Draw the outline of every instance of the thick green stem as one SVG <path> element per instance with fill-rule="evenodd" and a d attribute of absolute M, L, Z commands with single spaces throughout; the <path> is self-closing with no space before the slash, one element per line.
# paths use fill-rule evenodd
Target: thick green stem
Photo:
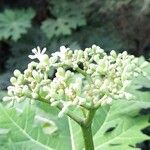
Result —
<path fill-rule="evenodd" d="M 87 116 L 86 120 L 85 120 L 83 125 L 81 125 L 82 132 L 84 140 L 85 150 L 94 150 L 94 145 L 92 131 L 92 127 L 91 129 L 93 119 L 96 112 L 96 109 L 91 109 L 93 110 L 90 110 Z"/>
<path fill-rule="evenodd" d="M 91 125 L 87 127 L 85 126 L 83 126 L 81 127 L 84 140 L 85 150 L 94 150 L 94 146 L 92 132 Z"/>
<path fill-rule="evenodd" d="M 91 125 L 95 114 L 97 109 L 92 109 L 90 110 L 89 111 L 87 117 L 84 124 L 87 126 L 90 126 Z"/>

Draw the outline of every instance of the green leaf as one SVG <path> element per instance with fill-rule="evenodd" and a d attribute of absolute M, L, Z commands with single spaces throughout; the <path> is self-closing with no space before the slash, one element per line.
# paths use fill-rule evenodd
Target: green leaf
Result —
<path fill-rule="evenodd" d="M 114 101 L 114 103 L 110 106 L 104 106 L 99 109 L 97 113 L 96 121 L 95 126 L 93 123 L 93 129 L 97 127 L 96 133 L 94 136 L 94 142 L 96 150 L 103 150 L 101 149 L 110 150 L 116 150 L 123 149 L 130 150 L 135 149 L 135 147 L 136 143 L 141 142 L 145 140 L 150 139 L 150 137 L 149 137 L 140 131 L 150 125 L 149 121 L 148 123 L 149 116 L 143 116 L 139 115 L 140 110 L 143 108 L 148 108 L 150 107 L 150 103 L 149 99 L 150 95 L 150 92 L 145 92 L 135 91 L 136 95 L 138 95 L 137 99 L 128 101 L 121 100 L 119 101 Z M 99 119 L 98 117 L 99 114 Z"/>
<path fill-rule="evenodd" d="M 83 139 L 81 130 L 78 124 L 77 124 L 69 118 L 68 117 L 68 121 L 70 133 L 70 137 L 72 150 L 78 150 L 83 149 Z"/>
<path fill-rule="evenodd" d="M 36 111 L 36 115 L 34 110 L 31 106 L 26 107 L 24 111 L 20 109 L 7 109 L 1 105 L 0 106 L 0 145 L 4 146 L 4 149 L 12 150 L 12 148 L 17 149 L 29 149 L 34 150 L 32 149 L 45 150 L 68 150 L 73 149 L 71 150 L 82 149 L 83 147 L 83 139 L 82 139 L 80 127 L 71 120 L 69 118 L 65 118 L 65 117 L 61 119 L 57 117 L 58 112 L 54 109 L 50 107 L 48 111 L 49 113 L 47 114 L 41 110 Z"/>
<path fill-rule="evenodd" d="M 23 147 L 31 149 L 48 150 L 52 150 L 53 148 L 49 145 L 53 145 L 52 142 L 54 142 L 55 136 L 53 135 L 54 136 L 53 140 L 51 135 L 44 134 L 42 127 L 38 126 L 37 127 L 34 123 L 35 115 L 34 111 L 32 111 L 30 107 L 28 107 L 22 112 L 24 113 L 19 113 L 14 109 L 10 109 L 8 110 L 1 105 L 0 106 L 0 128 L 3 129 L 8 129 L 9 131 L 7 135 L 7 143 L 5 143 L 5 147 L 6 147 L 9 149 L 13 148 L 11 147 L 13 144 L 14 150 L 15 148 L 20 149 L 18 148 L 23 149 Z M 3 133 L 2 136 L 0 135 L 1 139 L 4 135 Z M 1 144 L 1 140 L 0 142 Z"/>
<path fill-rule="evenodd" d="M 3 13 L 0 13 L 0 39 L 4 39 L 6 40 L 10 38 L 11 39 L 14 41 L 17 41 L 21 36 L 21 35 L 26 33 L 28 28 L 32 27 L 31 26 L 31 20 L 34 16 L 35 14 L 33 10 L 32 9 L 24 10 L 15 10 L 5 9 Z"/>
<path fill-rule="evenodd" d="M 53 121 L 57 124 L 59 130 L 59 132 L 61 128 L 62 131 L 64 131 L 60 133 L 62 138 L 63 139 L 61 139 L 63 143 L 62 146 L 62 150 L 67 150 L 68 147 L 68 150 L 78 150 L 83 149 L 84 146 L 83 141 L 81 129 L 79 125 L 68 117 L 64 117 L 60 119 L 60 118 L 57 117 L 59 112 L 58 110 L 54 108 L 49 106 L 49 105 L 41 103 L 39 103 L 39 107 L 42 109 L 39 109 L 39 113 L 42 114 L 44 115 L 42 116 L 47 116 Z M 75 111 L 73 112 L 79 115 L 82 113 Z M 56 150 L 60 150 L 60 149 L 59 145 L 56 149 Z M 64 146 L 63 148 L 63 145 L 66 141 L 66 147 Z M 65 138 L 66 136 L 66 140 Z"/>
<path fill-rule="evenodd" d="M 109 132 L 106 130 L 109 123 L 109 126 L 114 125 L 113 121 L 111 121 L 111 114 L 110 116 L 111 110 L 109 114 L 108 112 L 108 116 L 103 124 L 97 133 L 94 137 L 95 147 L 96 150 L 103 150 L 101 149 L 110 150 L 115 150 L 124 149 L 128 150 L 133 149 L 134 146 L 135 148 L 135 144 L 144 140 L 150 139 L 147 135 L 143 134 L 140 130 L 149 125 L 150 125 L 148 122 L 148 117 L 139 117 L 133 118 L 121 116 L 123 117 L 117 121 L 119 122 L 114 126 L 116 126 L 115 129 Z"/>
<path fill-rule="evenodd" d="M 72 29 L 76 29 L 78 27 L 86 25 L 86 21 L 82 9 L 80 9 L 77 7 L 75 2 L 68 2 L 65 0 L 63 0 L 62 5 L 59 4 L 60 2 L 56 0 L 57 1 L 52 1 L 52 2 L 54 6 L 53 8 L 50 8 L 51 12 L 52 12 L 56 19 L 48 18 L 50 19 L 45 20 L 42 24 L 41 28 L 48 38 L 51 39 L 53 37 L 58 37 L 62 35 L 70 35 L 72 31 Z M 71 8 L 69 7 L 72 6 Z M 78 11 L 75 10 L 77 10 L 78 8 Z"/>

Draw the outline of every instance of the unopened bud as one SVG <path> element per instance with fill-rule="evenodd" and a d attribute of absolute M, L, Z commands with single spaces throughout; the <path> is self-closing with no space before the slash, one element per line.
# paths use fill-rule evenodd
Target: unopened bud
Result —
<path fill-rule="evenodd" d="M 10 82 L 14 85 L 17 81 L 18 80 L 14 77 L 11 77 Z"/>
<path fill-rule="evenodd" d="M 19 70 L 15 70 L 14 72 L 14 76 L 17 77 L 19 77 L 21 73 Z"/>

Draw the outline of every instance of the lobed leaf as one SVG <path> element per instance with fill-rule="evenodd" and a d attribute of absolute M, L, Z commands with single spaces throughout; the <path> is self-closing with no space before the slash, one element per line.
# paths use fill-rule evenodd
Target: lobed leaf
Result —
<path fill-rule="evenodd" d="M 21 36 L 21 35 L 26 33 L 28 28 L 32 27 L 31 26 L 31 20 L 34 16 L 35 14 L 33 10 L 32 9 L 24 10 L 15 10 L 5 9 L 3 13 L 0 13 L 0 39 L 5 39 L 5 40 L 10 38 L 11 39 L 14 41 L 17 41 Z"/>

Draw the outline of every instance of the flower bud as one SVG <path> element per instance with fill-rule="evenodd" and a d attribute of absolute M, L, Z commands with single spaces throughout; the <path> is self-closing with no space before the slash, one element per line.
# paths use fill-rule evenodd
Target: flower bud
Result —
<path fill-rule="evenodd" d="M 33 99 L 37 99 L 38 98 L 38 94 L 36 93 L 32 93 L 32 97 Z"/>
<path fill-rule="evenodd" d="M 54 64 L 58 59 L 58 57 L 50 57 L 49 59 L 49 63 L 52 64 Z"/>
<path fill-rule="evenodd" d="M 15 70 L 14 72 L 14 76 L 17 77 L 19 77 L 21 73 L 19 70 Z"/>
<path fill-rule="evenodd" d="M 61 102 L 57 101 L 55 101 L 51 103 L 51 106 L 56 106 Z"/>
<path fill-rule="evenodd" d="M 129 93 L 124 92 L 126 93 L 124 93 L 126 99 L 129 100 L 133 99 L 133 95 Z"/>
<path fill-rule="evenodd" d="M 28 69 L 30 70 L 34 69 L 32 68 L 37 66 L 37 63 L 33 61 L 32 62 L 28 64 Z"/>
<path fill-rule="evenodd" d="M 94 61 L 98 62 L 99 60 L 99 55 L 98 54 L 94 56 Z"/>
<path fill-rule="evenodd" d="M 124 51 L 122 54 L 123 58 L 125 55 L 126 57 L 128 53 L 126 52 L 128 51 Z"/>
<path fill-rule="evenodd" d="M 20 86 L 22 84 L 24 80 L 24 77 L 21 73 L 20 76 L 18 78 L 17 82 Z"/>
<path fill-rule="evenodd" d="M 72 72 L 68 70 L 69 71 L 66 71 L 65 75 L 65 79 L 68 79 L 70 76 L 71 78 Z"/>
<path fill-rule="evenodd" d="M 39 58 L 40 62 L 47 64 L 49 61 L 49 56 L 46 54 L 43 55 Z"/>
<path fill-rule="evenodd" d="M 16 84 L 17 80 L 15 77 L 11 77 L 10 80 L 10 81 L 14 86 Z"/>
<path fill-rule="evenodd" d="M 30 92 L 30 91 L 27 85 L 23 86 L 22 92 L 24 95 L 28 95 Z"/>
<path fill-rule="evenodd" d="M 110 53 L 111 56 L 115 58 L 117 57 L 117 55 L 115 51 L 113 49 Z"/>
<path fill-rule="evenodd" d="M 111 103 L 113 99 L 110 97 L 109 96 L 106 100 L 107 105 L 108 104 L 112 104 Z"/>
<path fill-rule="evenodd" d="M 97 47 L 94 43 L 92 46 L 92 49 L 96 49 Z"/>
<path fill-rule="evenodd" d="M 33 78 L 38 82 L 40 81 L 40 75 L 37 71 L 33 70 L 32 73 Z"/>
<path fill-rule="evenodd" d="M 96 53 L 103 53 L 104 55 L 104 50 L 99 47 L 96 48 Z"/>
<path fill-rule="evenodd" d="M 8 90 L 8 96 L 13 96 L 13 91 L 12 90 Z"/>
<path fill-rule="evenodd" d="M 24 76 L 27 77 L 31 75 L 32 71 L 31 71 L 27 69 L 27 70 L 24 71 Z"/>
<path fill-rule="evenodd" d="M 4 96 L 6 97 L 2 97 L 4 98 L 2 99 L 4 102 L 11 101 L 12 98 L 8 96 Z"/>
<path fill-rule="evenodd" d="M 65 70 L 61 67 L 60 66 L 57 70 L 58 75 L 63 76 L 65 75 Z"/>
<path fill-rule="evenodd" d="M 59 89 L 58 92 L 59 95 L 62 96 L 64 95 L 64 90 L 63 89 Z"/>
<path fill-rule="evenodd" d="M 79 103 L 78 101 L 79 105 L 81 105 L 86 103 L 86 98 L 78 97 Z"/>
<path fill-rule="evenodd" d="M 85 72 L 88 74 L 92 74 L 94 72 L 90 69 L 89 69 Z"/>

